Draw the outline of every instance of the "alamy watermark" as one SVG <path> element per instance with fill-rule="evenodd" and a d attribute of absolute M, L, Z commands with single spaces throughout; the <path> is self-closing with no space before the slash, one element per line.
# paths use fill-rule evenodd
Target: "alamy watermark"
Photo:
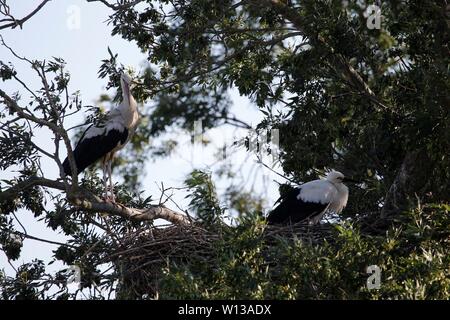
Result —
<path fill-rule="evenodd" d="M 81 29 L 81 9 L 79 6 L 75 5 L 71 5 L 67 8 L 66 12 L 68 16 L 67 15 L 66 25 L 69 30 L 77 30 Z"/>
<path fill-rule="evenodd" d="M 367 285 L 367 290 L 380 289 L 381 287 L 381 269 L 379 266 L 375 265 L 371 265 L 367 267 L 366 272 L 366 273 L 371 275 L 367 278 L 366 286 Z"/>
<path fill-rule="evenodd" d="M 263 160 L 269 164 L 273 164 L 277 162 L 279 158 L 280 142 L 280 138 L 279 129 L 263 129 L 259 130 L 255 129 L 248 129 L 244 131 L 240 131 L 240 136 L 226 134 L 223 136 L 224 140 L 221 145 L 215 145 L 215 147 L 219 148 L 220 152 L 217 156 L 219 161 L 224 160 L 231 156 L 234 150 L 239 147 L 245 148 L 250 152 L 256 155 L 259 160 Z M 191 143 L 190 147 L 192 152 L 192 161 L 193 165 L 201 165 L 206 155 L 204 148 L 205 148 L 205 141 L 212 142 L 204 136 L 204 128 L 202 120 L 196 120 L 193 125 L 191 135 Z"/>
<path fill-rule="evenodd" d="M 382 17 L 381 13 L 381 9 L 379 6 L 375 5 L 369 5 L 366 9 L 364 13 L 364 17 L 366 17 L 366 25 L 368 29 L 381 29 L 381 21 Z"/>
<path fill-rule="evenodd" d="M 366 24 L 367 28 L 371 30 L 376 29 L 381 29 L 381 22 L 382 18 L 381 11 L 381 1 L 375 1 L 375 4 L 368 5 L 368 6 L 364 8 L 360 3 L 360 8 L 364 10 L 363 15 L 366 19 Z M 342 5 L 344 9 L 347 9 L 349 5 L 349 1 L 347 0 L 343 0 Z"/>

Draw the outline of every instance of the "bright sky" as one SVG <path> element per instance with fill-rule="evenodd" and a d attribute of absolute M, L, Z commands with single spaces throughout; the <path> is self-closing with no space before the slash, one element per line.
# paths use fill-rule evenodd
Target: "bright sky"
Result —
<path fill-rule="evenodd" d="M 131 66 L 138 70 L 146 57 L 134 44 L 110 35 L 111 27 L 104 23 L 111 11 L 99 3 L 89 3 L 81 1 L 51 1 L 36 15 L 24 24 L 23 29 L 2 30 L 1 34 L 6 42 L 19 54 L 32 59 L 48 60 L 54 57 L 62 57 L 67 63 L 67 69 L 71 74 L 70 91 L 80 90 L 84 105 L 92 105 L 101 93 L 105 92 L 106 80 L 96 77 L 102 59 L 108 58 L 107 47 L 119 55 L 119 61 L 127 66 Z M 144 185 L 146 190 L 145 194 L 159 198 L 158 184 L 164 182 L 165 187 L 180 187 L 187 174 L 194 168 L 207 169 L 213 168 L 215 148 L 200 151 L 199 147 L 192 148 L 190 144 L 190 136 L 180 132 L 180 143 L 184 146 L 178 149 L 175 154 L 167 159 L 157 159 L 147 164 L 147 174 Z M 266 205 L 271 205 L 278 196 L 277 185 L 273 180 L 284 181 L 279 177 L 255 163 L 256 157 L 240 150 L 237 154 L 224 160 L 242 173 L 243 187 L 263 195 L 267 201 Z M 56 246 L 25 239 L 21 259 L 12 263 L 16 267 L 35 258 L 49 261 Z M 232 110 L 237 117 L 256 126 L 263 117 L 248 99 L 239 96 L 236 91 L 232 91 L 231 96 L 234 104 Z M 18 212 L 17 216 L 26 227 L 29 234 L 40 237 L 57 241 L 65 241 L 63 236 L 46 228 L 44 223 L 37 223 L 30 213 Z M 0 60 L 13 62 L 21 78 L 26 80 L 34 90 L 38 88 L 38 79 L 26 64 L 18 62 L 4 47 L 0 47 Z M 222 126 L 205 133 L 217 148 L 224 143 L 231 144 L 234 139 L 234 134 L 242 138 L 247 133 Z M 37 0 L 19 1 L 10 1 L 13 15 L 17 17 L 23 17 L 35 8 L 41 1 Z M 7 274 L 14 275 L 13 269 L 8 263 L 3 252 L 0 252 L 0 270 L 4 269 Z M 55 163 L 45 162 L 44 173 L 49 178 L 55 178 L 57 174 Z M 10 81 L 0 84 L 3 90 L 10 94 L 20 89 L 17 83 Z M 51 142 L 47 133 L 41 131 L 37 135 L 35 141 L 38 145 L 45 145 Z M 181 191 L 172 197 L 181 207 L 186 207 L 185 193 Z M 226 180 L 216 180 L 219 192 L 229 185 Z M 15 172 L 0 172 L 0 179 L 10 178 Z M 82 120 L 81 116 L 71 120 L 68 126 L 79 124 Z M 58 266 L 53 265 L 50 270 L 56 270 Z M 76 26 L 79 12 L 79 27 Z M 28 96 L 23 94 L 23 102 Z M 281 172 L 281 168 L 275 167 L 277 171 Z"/>

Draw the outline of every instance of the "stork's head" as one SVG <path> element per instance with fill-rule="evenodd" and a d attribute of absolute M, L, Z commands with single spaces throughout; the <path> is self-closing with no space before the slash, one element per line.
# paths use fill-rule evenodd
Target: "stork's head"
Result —
<path fill-rule="evenodd" d="M 122 90 L 124 95 L 128 97 L 131 94 L 130 91 L 132 84 L 132 79 L 130 75 L 124 72 L 121 75 L 121 84 Z"/>
<path fill-rule="evenodd" d="M 334 171 L 329 172 L 326 177 L 326 180 L 331 182 L 335 184 L 343 183 L 344 182 L 351 183 L 355 183 L 357 184 L 362 182 L 345 176 L 340 172 L 336 171 L 332 170 Z"/>
<path fill-rule="evenodd" d="M 124 72 L 121 75 L 121 80 L 125 82 L 126 84 L 131 85 L 132 81 L 132 79 L 130 75 Z"/>
<path fill-rule="evenodd" d="M 326 180 L 331 182 L 335 184 L 341 183 L 344 181 L 345 177 L 341 172 L 336 171 L 332 170 L 334 171 L 329 172 L 326 177 Z"/>

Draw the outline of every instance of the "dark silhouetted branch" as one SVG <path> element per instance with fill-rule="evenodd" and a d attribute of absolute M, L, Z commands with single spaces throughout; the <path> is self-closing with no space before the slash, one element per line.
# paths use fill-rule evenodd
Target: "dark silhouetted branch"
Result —
<path fill-rule="evenodd" d="M 114 216 L 119 216 L 132 221 L 151 221 L 160 218 L 175 224 L 182 225 L 187 225 L 190 223 L 187 217 L 162 205 L 152 205 L 144 209 L 134 208 L 130 208 L 120 204 L 104 201 L 93 193 L 85 189 L 77 188 L 76 191 L 67 193 L 67 198 L 71 204 L 80 209 L 88 212 L 105 213 Z M 33 187 L 37 186 L 66 191 L 65 184 L 61 182 L 40 177 L 34 176 L 22 181 L 0 193 L 0 203 L 5 201 L 14 199 L 18 193 Z"/>
<path fill-rule="evenodd" d="M 23 24 L 33 16 L 45 6 L 50 0 L 45 0 L 40 3 L 33 11 L 26 16 L 21 19 L 15 19 L 9 12 L 9 6 L 7 5 L 5 0 L 1 1 L 0 2 L 0 9 L 1 7 L 0 13 L 7 17 L 5 18 L 0 20 L 0 22 L 7 22 L 6 24 L 2 25 L 0 25 L 0 30 L 3 29 L 11 28 L 13 29 L 18 26 L 22 28 Z"/>

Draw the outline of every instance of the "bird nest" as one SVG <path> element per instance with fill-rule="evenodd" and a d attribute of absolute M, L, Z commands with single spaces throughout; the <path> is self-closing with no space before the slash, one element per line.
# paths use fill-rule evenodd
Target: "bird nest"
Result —
<path fill-rule="evenodd" d="M 220 240 L 224 240 L 223 232 L 209 230 L 195 223 L 188 226 L 171 225 L 167 226 L 155 226 L 144 231 L 127 234 L 121 243 L 110 258 L 119 271 L 122 277 L 118 293 L 119 298 L 133 299 L 145 297 L 157 297 L 159 290 L 159 281 L 165 269 L 172 264 L 181 265 L 201 261 L 212 264 L 218 249 L 214 246 Z M 330 224 L 312 225 L 300 224 L 285 226 L 267 226 L 260 232 L 261 239 L 268 248 L 281 239 L 285 241 L 301 241 L 313 244 L 319 243 L 325 240 L 332 241 L 335 228 Z M 233 228 L 228 225 L 223 228 Z"/>

